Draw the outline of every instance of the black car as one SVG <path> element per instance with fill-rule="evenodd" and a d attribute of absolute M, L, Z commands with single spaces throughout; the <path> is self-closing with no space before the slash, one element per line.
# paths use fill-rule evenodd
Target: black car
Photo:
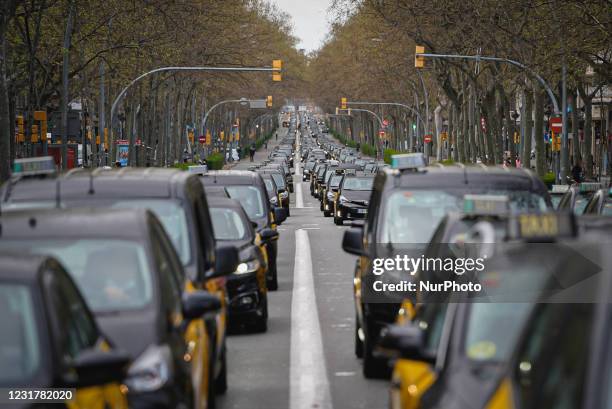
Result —
<path fill-rule="evenodd" d="M 438 167 L 412 167 L 401 169 L 382 169 L 375 177 L 367 218 L 363 229 L 350 229 L 346 232 L 343 246 L 347 251 L 361 256 L 355 272 L 356 345 L 364 351 L 363 369 L 365 377 L 384 377 L 389 375 L 387 361 L 378 359 L 372 355 L 380 330 L 385 325 L 395 320 L 400 304 L 395 300 L 378 299 L 374 302 L 364 295 L 372 293 L 370 284 L 374 277 L 372 273 L 372 259 L 394 257 L 397 246 L 409 245 L 415 257 L 422 255 L 438 224 L 447 213 L 460 210 L 465 194 L 499 194 L 508 196 L 510 211 L 545 211 L 551 209 L 550 197 L 544 183 L 532 173 L 521 169 L 484 168 L 480 167 L 442 166 Z"/>
<path fill-rule="evenodd" d="M 124 168 L 111 171 L 76 169 L 56 178 L 46 179 L 28 178 L 8 182 L 3 186 L 2 211 L 56 207 L 70 208 L 81 207 L 104 207 L 114 209 L 133 208 L 148 209 L 154 212 L 161 222 L 175 247 L 190 282 L 185 284 L 200 289 L 205 289 L 217 295 L 223 301 L 222 310 L 215 322 L 208 323 L 207 331 L 215 341 L 215 372 L 218 383 L 217 391 L 222 392 L 226 389 L 225 326 L 225 305 L 226 291 L 222 280 L 215 279 L 215 266 L 219 258 L 237 258 L 236 250 L 226 246 L 217 248 L 212 228 L 212 224 L 204 190 L 197 174 L 168 169 L 150 168 Z"/>
<path fill-rule="evenodd" d="M 214 362 L 211 341 L 206 335 L 201 317 L 208 312 L 218 312 L 222 306 L 219 298 L 205 291 L 184 291 L 186 274 L 175 248 L 157 217 L 150 210 L 106 210 L 81 208 L 66 210 L 44 210 L 35 212 L 15 212 L 2 215 L 2 236 L 0 240 L 0 250 L 13 253 L 36 254 L 50 254 L 63 264 L 79 289 L 101 328 L 114 344 L 128 353 L 132 361 L 127 373 L 128 399 L 132 408 L 193 406 L 194 389 L 206 386 L 196 384 L 192 374 L 192 367 L 184 357 L 196 352 L 209 355 L 205 362 L 212 366 Z M 217 260 L 217 270 L 221 271 L 236 266 L 231 260 Z M 206 397 L 213 389 L 212 384 L 200 390 L 205 393 L 202 398 L 212 402 L 214 395 Z M 210 377 L 214 368 L 208 367 L 201 375 Z M 194 333 L 192 324 L 201 329 Z"/>
<path fill-rule="evenodd" d="M 224 186 L 231 198 L 236 199 L 241 203 L 250 220 L 257 225 L 256 230 L 260 236 L 266 236 L 265 230 L 270 229 L 276 229 L 276 225 L 282 223 L 286 217 L 286 210 L 279 208 L 271 208 L 264 181 L 260 175 L 251 171 L 234 171 L 209 171 L 201 176 L 201 181 L 204 186 L 215 185 L 220 186 Z M 277 245 L 276 241 L 271 241 L 266 244 L 269 265 L 267 278 L 269 290 L 278 290 L 277 265 Z"/>
<path fill-rule="evenodd" d="M 373 187 L 374 176 L 370 174 L 344 174 L 338 189 L 338 194 L 334 203 L 334 207 L 333 211 L 334 221 L 335 225 L 342 225 L 345 219 L 363 219 L 367 216 L 368 208 Z"/>
<path fill-rule="evenodd" d="M 126 407 L 127 401 L 120 385 L 124 380 L 130 356 L 114 347 L 100 330 L 92 314 L 70 276 L 56 259 L 46 256 L 25 255 L 21 250 L 12 254 L 0 253 L 0 326 L 2 330 L 0 338 L 0 386 L 16 395 L 25 388 L 41 389 L 46 388 L 75 389 L 73 396 L 63 396 L 61 400 L 73 399 L 70 408 L 87 409 L 84 405 L 79 403 L 81 394 L 95 395 L 99 404 L 110 409 L 121 409 Z M 26 401 L 13 400 L 7 407 L 28 408 L 36 406 Z M 61 403 L 52 407 L 69 407 Z"/>
<path fill-rule="evenodd" d="M 233 199 L 213 198 L 209 202 L 215 235 L 217 241 L 235 246 L 239 252 L 239 263 L 235 271 L 227 277 L 227 286 L 229 301 L 229 315 L 230 325 L 246 324 L 260 332 L 267 331 L 268 310 L 267 289 L 267 271 L 268 267 L 265 247 L 266 243 L 278 239 L 278 231 L 271 229 L 264 230 L 264 235 L 259 239 L 247 215 L 239 202 Z"/>
<path fill-rule="evenodd" d="M 271 177 L 276 185 L 278 204 L 277 202 L 276 207 L 280 207 L 284 209 L 288 218 L 290 215 L 290 195 L 287 186 L 286 181 L 281 172 L 277 169 L 265 166 L 255 171 L 263 177 Z"/>

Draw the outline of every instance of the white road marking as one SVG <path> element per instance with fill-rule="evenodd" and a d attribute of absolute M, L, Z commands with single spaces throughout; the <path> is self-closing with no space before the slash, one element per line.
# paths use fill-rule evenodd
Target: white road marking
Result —
<path fill-rule="evenodd" d="M 300 183 L 298 183 L 296 187 L 296 208 L 304 208 L 303 193 L 302 188 L 302 184 Z"/>
<path fill-rule="evenodd" d="M 290 383 L 290 409 L 332 409 L 332 404 L 330 388 L 326 370 L 322 339 L 313 279 L 312 263 L 308 233 L 300 228 L 296 233 L 296 245 L 291 314 Z"/>
<path fill-rule="evenodd" d="M 356 376 L 354 375 L 357 374 L 353 371 L 341 371 L 339 372 L 335 372 L 335 376 L 340 377 Z"/>

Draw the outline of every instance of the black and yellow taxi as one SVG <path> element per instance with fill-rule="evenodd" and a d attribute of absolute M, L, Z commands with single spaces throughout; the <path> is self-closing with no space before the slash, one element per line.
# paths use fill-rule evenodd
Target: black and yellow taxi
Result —
<path fill-rule="evenodd" d="M 364 219 L 367 217 L 371 194 L 373 189 L 374 175 L 368 173 L 351 171 L 347 169 L 344 173 L 338 189 L 338 193 L 334 202 L 333 213 L 333 220 L 336 225 L 342 225 L 345 220 Z"/>
<path fill-rule="evenodd" d="M 574 263 L 574 269 L 580 274 L 590 274 L 591 288 L 583 288 L 577 297 L 565 297 L 554 302 L 539 303 L 531 310 L 508 364 L 487 397 L 484 404 L 478 407 L 487 409 L 557 408 L 596 409 L 612 407 L 611 381 L 612 377 L 612 258 L 609 250 L 612 239 L 612 218 L 599 216 L 583 216 L 578 221 L 582 235 L 581 240 L 588 242 L 588 248 L 583 247 L 588 263 Z"/>
<path fill-rule="evenodd" d="M 60 261 L 77 286 L 103 332 L 115 345 L 128 353 L 132 361 L 127 371 L 125 382 L 130 408 L 179 407 L 212 407 L 214 403 L 211 374 L 214 368 L 214 341 L 206 336 L 204 320 L 214 320 L 222 305 L 217 296 L 201 290 L 187 291 L 184 286 L 186 273 L 171 240 L 160 221 L 151 211 L 142 209 L 97 209 L 80 208 L 67 210 L 57 209 L 4 213 L 2 217 L 2 236 L 0 240 L 0 251 L 33 255 L 48 254 Z M 219 269 L 228 268 L 219 264 Z"/>
<path fill-rule="evenodd" d="M 186 335 L 191 339 L 201 337 L 208 338 L 199 343 L 212 342 L 213 348 L 212 363 L 214 384 L 209 385 L 208 376 L 201 373 L 208 370 L 207 363 L 194 367 L 194 376 L 201 385 L 201 396 L 207 396 L 209 390 L 224 392 L 227 387 L 225 345 L 227 313 L 226 308 L 227 297 L 225 285 L 225 274 L 231 273 L 233 269 L 223 272 L 216 271 L 217 260 L 237 260 L 236 249 L 226 246 L 216 246 L 205 193 L 197 175 L 176 170 L 152 168 L 145 169 L 131 168 L 110 171 L 101 169 L 91 171 L 76 169 L 63 175 L 50 177 L 42 171 L 44 158 L 21 159 L 12 179 L 3 186 L 2 211 L 56 207 L 68 208 L 85 207 L 99 207 L 115 209 L 132 208 L 151 209 L 160 220 L 174 245 L 186 273 L 184 284 L 186 291 L 204 289 L 218 296 L 222 304 L 222 311 L 206 324 L 205 331 L 196 327 L 204 325 L 203 321 L 194 321 Z M 206 361 L 210 357 L 203 357 L 209 351 L 202 351 L 196 356 Z"/>
<path fill-rule="evenodd" d="M 599 215 L 612 216 L 612 187 L 607 189 L 600 189 L 594 193 L 585 207 L 583 214 L 588 215 Z"/>
<path fill-rule="evenodd" d="M 230 197 L 239 201 L 252 222 L 257 225 L 256 231 L 260 236 L 265 229 L 271 229 L 275 230 L 277 225 L 281 224 L 286 218 L 287 214 L 284 208 L 271 208 L 265 184 L 261 176 L 254 171 L 225 170 L 206 172 L 200 176 L 201 183 L 205 186 L 224 186 Z M 268 241 L 266 245 L 268 260 L 268 289 L 273 291 L 278 289 L 277 254 L 277 241 Z"/>
<path fill-rule="evenodd" d="M 557 206 L 557 210 L 568 210 L 573 211 L 576 215 L 581 215 L 590 199 L 602 186 L 597 182 L 583 182 L 570 186 L 569 188 L 562 197 Z"/>
<path fill-rule="evenodd" d="M 510 210 L 546 210 L 551 208 L 550 197 L 544 184 L 534 174 L 525 170 L 487 167 L 447 166 L 426 167 L 424 156 L 416 154 L 408 154 L 396 158 L 392 168 L 380 170 L 374 180 L 367 217 L 363 228 L 352 228 L 344 232 L 343 247 L 345 251 L 359 256 L 354 274 L 354 295 L 356 322 L 355 340 L 356 346 L 355 351 L 363 351 L 363 372 L 366 377 L 386 377 L 390 375 L 387 360 L 374 357 L 373 353 L 381 329 L 386 325 L 395 321 L 402 300 L 373 290 L 372 284 L 376 276 L 372 273 L 374 259 L 394 258 L 399 249 L 417 258 L 422 255 L 438 224 L 447 213 L 461 210 L 464 194 L 502 194 L 508 196 Z M 387 279 L 395 279 L 393 274 L 386 274 Z"/>
<path fill-rule="evenodd" d="M 273 180 L 277 194 L 275 198 L 276 200 L 276 204 L 273 204 L 272 196 L 270 196 L 270 201 L 272 208 L 277 207 L 283 208 L 288 218 L 290 215 L 290 196 L 285 179 L 279 170 L 265 166 L 255 170 L 257 173 L 261 175 L 266 184 L 265 179 L 270 178 Z"/>
<path fill-rule="evenodd" d="M 509 218 L 507 242 L 498 243 L 492 257 L 487 259 L 485 269 L 473 277 L 457 276 L 456 281 L 460 283 L 477 279 L 483 289 L 478 291 L 454 292 L 445 303 L 431 302 L 417 305 L 414 320 L 383 331 L 380 346 L 395 351 L 400 358 L 395 363 L 391 386 L 391 408 L 467 408 L 482 407 L 491 395 L 512 356 L 516 344 L 531 312 L 540 303 L 558 303 L 565 299 L 575 299 L 577 291 L 584 291 L 586 282 L 597 274 L 599 266 L 591 259 L 593 252 L 583 235 L 578 241 L 578 229 L 571 215 L 547 213 L 543 214 L 524 214 Z"/>
<path fill-rule="evenodd" d="M 218 242 L 231 244 L 237 248 L 239 253 L 239 263 L 236 269 L 227 279 L 227 285 L 229 300 L 229 316 L 230 326 L 235 328 L 239 325 L 246 325 L 259 332 L 267 331 L 268 311 L 267 284 L 266 279 L 268 266 L 267 253 L 264 245 L 269 241 L 278 240 L 278 231 L 271 229 L 263 229 L 259 235 L 255 231 L 253 225 L 239 202 L 233 199 L 213 198 L 209 202 L 215 237 Z"/>
<path fill-rule="evenodd" d="M 114 347 L 101 332 L 92 314 L 70 276 L 56 259 L 48 256 L 25 255 L 21 252 L 8 253 L 3 251 L 0 255 L 0 338 L 0 388 L 16 393 L 27 388 L 43 389 L 48 388 L 66 389 L 64 399 L 52 403 L 39 400 L 39 404 L 13 397 L 12 403 L 5 402 L 9 407 L 28 408 L 52 406 L 73 409 L 127 409 L 127 389 L 123 384 L 130 356 Z M 75 389 L 74 394 L 68 389 Z"/>
<path fill-rule="evenodd" d="M 337 200 L 338 192 L 343 176 L 343 174 L 337 170 L 330 178 L 326 186 L 326 189 L 323 194 L 322 201 L 323 209 L 323 213 L 325 217 L 331 217 L 333 214 L 335 201 Z"/>

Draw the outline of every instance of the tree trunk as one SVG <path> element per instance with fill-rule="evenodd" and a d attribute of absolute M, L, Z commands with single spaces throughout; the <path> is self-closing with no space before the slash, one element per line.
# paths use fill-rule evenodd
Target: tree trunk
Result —
<path fill-rule="evenodd" d="M 544 91 L 538 87 L 534 87 L 535 123 L 535 139 L 536 161 L 536 169 L 537 173 L 540 177 L 544 176 L 547 170 L 546 165 L 546 150 L 543 136 L 544 126 Z"/>
<path fill-rule="evenodd" d="M 571 97 L 571 107 L 572 115 L 571 113 L 572 127 L 572 140 L 573 164 L 576 164 L 577 162 L 582 160 L 580 150 L 579 125 L 579 121 L 577 103 L 577 91 L 573 90 Z"/>
<path fill-rule="evenodd" d="M 7 75 L 7 46 L 6 35 L 9 22 L 14 14 L 15 8 L 15 4 L 14 0 L 4 1 L 0 8 L 0 183 L 6 181 L 10 176 L 11 162 L 12 158 L 10 153 L 11 149 L 11 139 L 14 133 L 12 129 L 10 114 Z"/>
<path fill-rule="evenodd" d="M 532 146 L 532 136 L 533 122 L 532 118 L 533 110 L 533 94 L 532 90 L 529 85 L 524 89 L 525 97 L 525 106 L 524 111 L 526 116 L 520 120 L 524 121 L 525 136 L 524 134 L 523 148 L 521 154 L 521 164 L 523 168 L 530 169 L 530 157 Z"/>

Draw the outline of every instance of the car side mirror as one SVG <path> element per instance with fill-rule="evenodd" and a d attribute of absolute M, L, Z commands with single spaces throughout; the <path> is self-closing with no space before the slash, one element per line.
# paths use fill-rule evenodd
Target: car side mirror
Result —
<path fill-rule="evenodd" d="M 251 221 L 251 224 L 253 228 L 257 230 L 258 226 L 259 225 L 255 222 Z"/>
<path fill-rule="evenodd" d="M 271 228 L 265 228 L 260 231 L 260 235 L 263 241 L 271 241 L 278 240 L 279 235 L 278 231 L 275 230 Z"/>
<path fill-rule="evenodd" d="M 277 207 L 275 208 L 274 209 L 274 219 L 275 223 L 279 225 L 283 223 L 287 218 L 287 212 L 285 208 Z"/>
<path fill-rule="evenodd" d="M 382 329 L 378 346 L 376 350 L 376 355 L 383 356 L 390 358 L 400 358 L 421 361 L 431 363 L 435 363 L 435 354 L 426 351 L 425 340 L 425 331 L 416 325 L 410 324 L 405 325 L 390 325 Z"/>
<path fill-rule="evenodd" d="M 223 246 L 218 246 L 215 251 L 215 270 L 213 274 L 213 277 L 231 274 L 235 271 L 239 262 L 239 254 L 237 248 L 234 246 L 225 245 Z"/>
<path fill-rule="evenodd" d="M 221 309 L 221 302 L 218 297 L 205 291 L 195 291 L 190 293 L 186 293 L 183 297 L 182 303 L 183 315 L 186 320 L 191 320 L 217 314 Z"/>
<path fill-rule="evenodd" d="M 344 232 L 342 247 L 344 251 L 350 254 L 361 256 L 368 255 L 363 245 L 363 230 L 356 228 L 350 228 Z"/>
<path fill-rule="evenodd" d="M 130 359 L 127 353 L 117 350 L 101 351 L 103 350 L 92 348 L 81 351 L 78 355 L 72 362 L 72 368 L 76 375 L 74 380 L 67 379 L 67 383 L 70 387 L 81 388 L 118 382 L 122 382 L 124 380 Z"/>

